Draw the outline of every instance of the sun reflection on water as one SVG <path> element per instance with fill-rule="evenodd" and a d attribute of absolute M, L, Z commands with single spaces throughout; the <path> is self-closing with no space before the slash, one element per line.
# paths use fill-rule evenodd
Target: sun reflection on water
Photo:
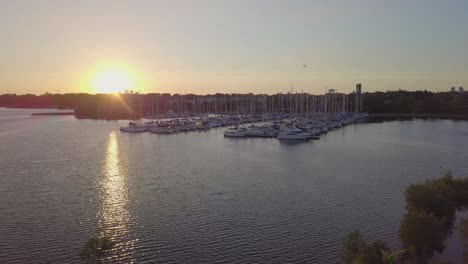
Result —
<path fill-rule="evenodd" d="M 130 229 L 134 219 L 129 211 L 129 194 L 127 177 L 121 168 L 121 162 L 119 156 L 119 150 L 118 139 L 114 131 L 109 137 L 106 154 L 106 158 L 104 166 L 104 176 L 101 182 L 102 199 L 102 203 L 100 219 L 101 235 L 111 238 L 116 242 L 116 247 L 112 259 L 118 259 L 125 258 L 126 260 L 133 259 L 133 252 L 135 240 L 131 235 Z"/>

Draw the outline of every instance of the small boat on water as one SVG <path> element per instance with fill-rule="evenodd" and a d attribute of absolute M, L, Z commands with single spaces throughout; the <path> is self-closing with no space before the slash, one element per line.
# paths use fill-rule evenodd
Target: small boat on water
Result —
<path fill-rule="evenodd" d="M 248 131 L 244 128 L 231 128 L 224 132 L 224 137 L 245 137 L 247 132 Z"/>
<path fill-rule="evenodd" d="M 139 133 L 146 132 L 147 130 L 147 126 L 139 124 L 133 122 L 129 122 L 128 126 L 126 126 L 120 127 L 120 131 L 124 132 L 133 133 Z"/>
<path fill-rule="evenodd" d="M 282 140 L 306 140 L 310 138 L 310 134 L 305 133 L 299 129 L 297 128 L 290 128 L 292 129 L 287 129 L 279 133 L 277 139 Z"/>
<path fill-rule="evenodd" d="M 311 126 L 297 126 L 295 127 L 299 129 L 304 133 L 305 133 L 309 135 L 308 139 L 312 139 L 316 140 L 320 139 L 320 130 Z"/>

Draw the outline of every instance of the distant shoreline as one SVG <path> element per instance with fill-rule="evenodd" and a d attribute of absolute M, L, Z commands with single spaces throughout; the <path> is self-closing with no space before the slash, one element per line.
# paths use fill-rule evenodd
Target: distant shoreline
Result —
<path fill-rule="evenodd" d="M 75 115 L 75 113 L 73 112 L 46 112 L 42 113 L 38 112 L 40 113 L 33 113 L 30 115 L 35 116 L 54 116 L 71 115 Z"/>
<path fill-rule="evenodd" d="M 411 119 L 415 118 L 426 119 L 443 119 L 464 120 L 468 120 L 468 115 L 460 114 L 427 114 L 405 113 L 369 113 L 370 118 L 375 118 L 380 119 L 378 118 L 387 119 Z"/>
<path fill-rule="evenodd" d="M 0 106 L 0 108 L 9 109 L 19 109 L 44 110 L 66 110 L 75 111 L 71 108 L 62 108 L 55 106 L 20 106 L 11 106 L 7 105 L 5 106 Z"/>

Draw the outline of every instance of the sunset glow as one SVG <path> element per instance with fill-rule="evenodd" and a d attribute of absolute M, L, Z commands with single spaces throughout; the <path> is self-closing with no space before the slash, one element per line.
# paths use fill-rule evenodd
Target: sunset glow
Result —
<path fill-rule="evenodd" d="M 107 69 L 96 74 L 92 81 L 92 89 L 97 93 L 116 93 L 123 92 L 126 90 L 132 89 L 134 82 L 130 76 L 130 74 L 120 69 Z"/>

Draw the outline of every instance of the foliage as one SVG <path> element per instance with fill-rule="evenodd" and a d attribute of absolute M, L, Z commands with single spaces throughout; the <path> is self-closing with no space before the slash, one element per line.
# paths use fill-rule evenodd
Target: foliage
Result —
<path fill-rule="evenodd" d="M 468 206 L 468 179 L 456 178 L 449 172 L 441 178 L 426 181 L 425 183 L 413 185 L 407 188 L 405 193 L 408 212 L 404 217 L 400 227 L 400 237 L 414 257 L 430 257 L 436 251 L 441 251 L 443 248 L 443 243 L 453 227 L 453 223 L 456 210 Z"/>
<path fill-rule="evenodd" d="M 364 110 L 370 113 L 383 113 L 436 114 L 468 114 L 468 93 L 463 94 L 447 92 L 443 92 L 435 93 L 427 91 L 415 91 L 413 92 L 400 90 L 398 91 L 377 92 L 364 94 L 363 100 Z"/>
<path fill-rule="evenodd" d="M 445 222 L 434 216 L 425 212 L 409 211 L 404 217 L 401 223 L 399 232 L 400 238 L 409 250 L 409 252 L 416 256 L 429 257 L 436 251 L 441 251 L 444 247 L 443 243 L 448 234 L 449 230 L 446 226 Z"/>
<path fill-rule="evenodd" d="M 445 217 L 448 219 L 453 219 L 456 204 L 455 199 L 455 192 L 453 186 L 453 178 L 449 175 L 442 178 L 428 181 L 424 184 L 411 185 L 405 192 L 406 199 L 406 203 L 409 209 L 424 212 L 428 214 L 433 214 L 438 217 Z"/>
<path fill-rule="evenodd" d="M 439 260 L 433 263 L 434 264 L 453 264 L 448 260 Z"/>
<path fill-rule="evenodd" d="M 463 259 L 464 263 L 468 263 L 468 216 L 460 221 L 460 224 L 459 229 L 461 238 L 463 242 Z"/>
<path fill-rule="evenodd" d="M 344 246 L 344 258 L 346 263 L 355 264 L 383 264 L 383 252 L 389 251 L 389 247 L 385 243 L 381 241 L 376 241 L 369 245 L 366 244 L 362 236 L 359 232 L 355 231 L 348 235 L 345 241 Z"/>
<path fill-rule="evenodd" d="M 360 233 L 357 231 L 355 231 L 350 234 L 347 237 L 344 244 L 344 258 L 346 263 L 354 263 L 354 259 L 355 261 L 362 253 L 365 249 L 366 248 L 366 244 Z"/>
<path fill-rule="evenodd" d="M 377 240 L 367 247 L 367 248 L 363 263 L 365 263 L 374 264 L 372 263 L 378 264 L 383 263 L 383 251 L 390 251 L 390 247 L 382 241 L 378 240 Z"/>
<path fill-rule="evenodd" d="M 403 250 L 398 250 L 393 252 L 382 250 L 382 263 L 385 264 L 397 264 L 398 262 L 399 257 L 407 251 L 406 249 L 401 249 Z"/>
<path fill-rule="evenodd" d="M 468 239 L 468 218 L 465 218 L 460 221 L 460 234 L 464 239 Z"/>
<path fill-rule="evenodd" d="M 468 178 L 454 178 L 450 172 L 440 178 L 431 180 L 418 184 L 410 185 L 405 192 L 405 198 L 408 210 L 404 216 L 399 228 L 399 236 L 409 253 L 406 257 L 414 261 L 413 263 L 424 263 L 427 258 L 432 256 L 434 252 L 443 250 L 444 246 L 444 242 L 453 227 L 455 213 L 457 209 L 466 208 L 468 205 Z M 347 237 L 345 244 L 345 259 L 346 263 L 383 263 L 390 264 L 397 263 L 399 256 L 405 251 L 398 251 L 391 253 L 385 245 L 380 245 L 378 241 L 368 246 L 358 232 L 354 232 Z M 460 231 L 465 244 L 464 262 L 468 263 L 468 218 L 462 221 L 460 225 Z M 380 252 L 376 253 L 377 248 L 380 248 Z"/>
<path fill-rule="evenodd" d="M 425 183 L 421 184 L 412 185 L 408 187 L 405 193 L 407 206 L 410 210 L 425 212 L 429 214 L 433 214 L 437 217 L 442 218 L 449 222 L 453 219 L 456 209 L 468 205 L 468 180 L 466 179 L 454 178 L 449 171 L 447 174 L 440 178 L 426 181 Z"/>
<path fill-rule="evenodd" d="M 464 178 L 460 179 L 455 179 L 453 184 L 454 194 L 454 199 L 456 203 L 457 207 L 467 207 L 468 205 L 468 178 Z"/>

